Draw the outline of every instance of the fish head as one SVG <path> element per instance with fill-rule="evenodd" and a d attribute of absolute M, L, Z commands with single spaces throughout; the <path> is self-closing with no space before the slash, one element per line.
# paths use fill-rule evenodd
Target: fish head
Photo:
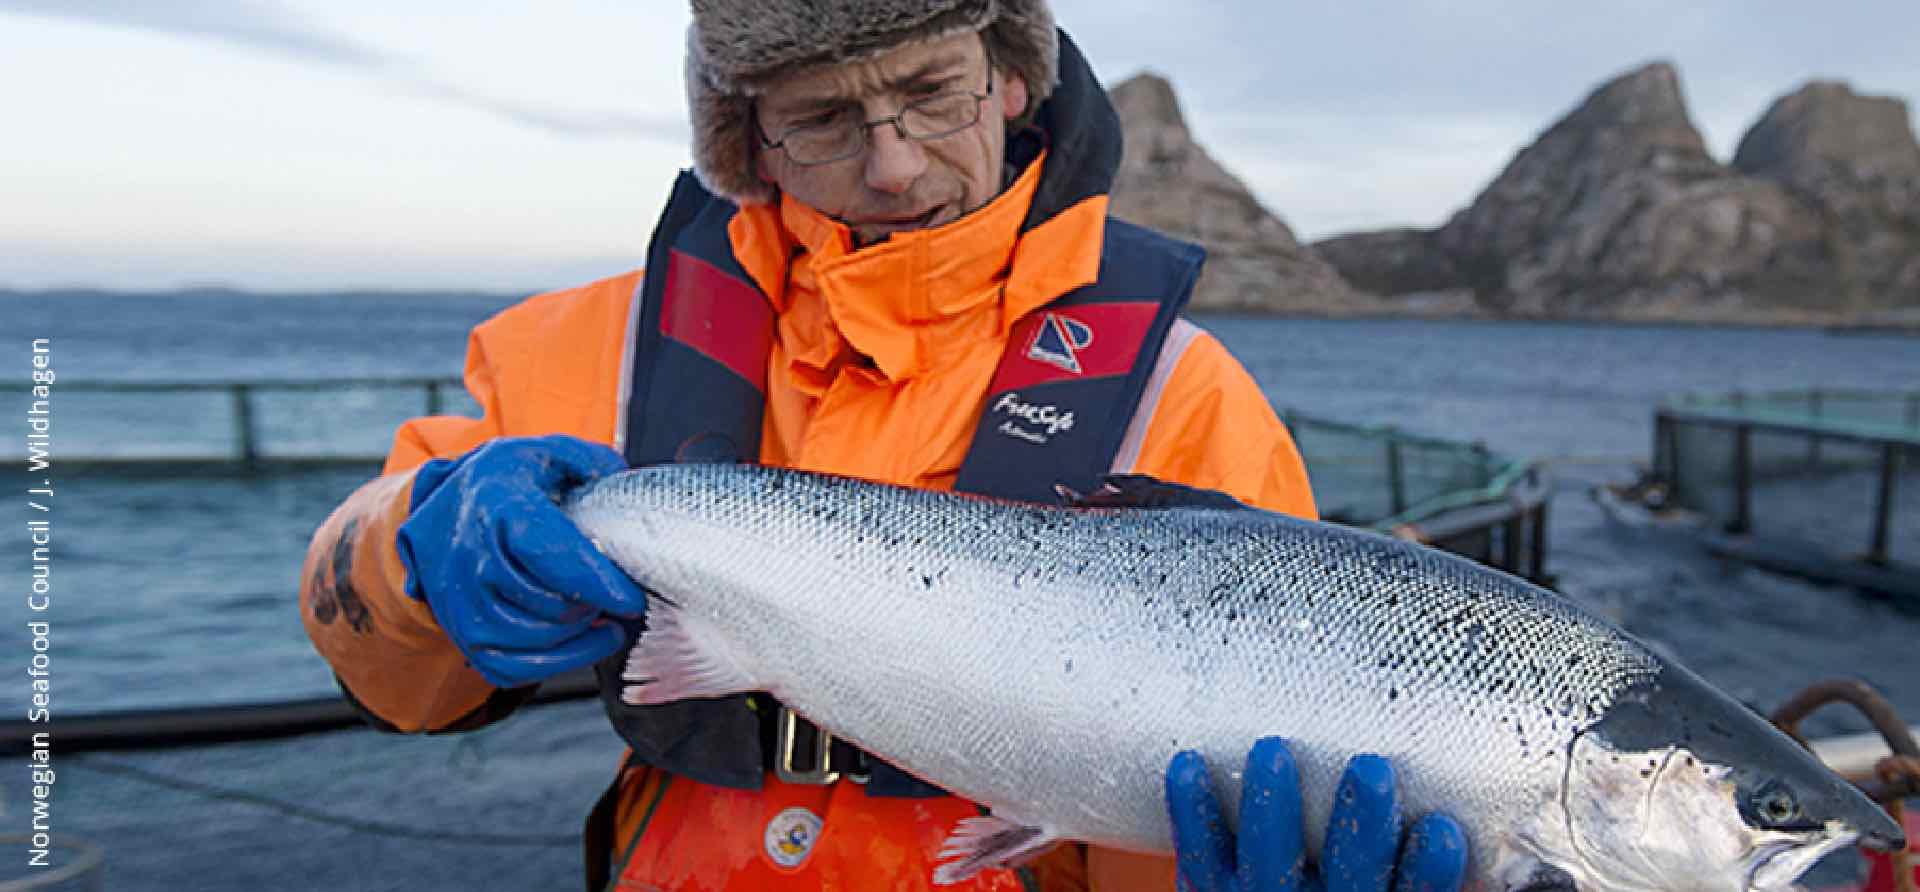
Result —
<path fill-rule="evenodd" d="M 1561 826 L 1537 835 L 1529 847 L 1542 865 L 1583 889 L 1785 890 L 1824 856 L 1856 842 L 1888 848 L 1905 846 L 1899 825 L 1865 795 L 1821 764 L 1810 752 L 1757 715 L 1678 666 L 1668 665 L 1652 678 L 1620 693 L 1599 721 L 1580 732 L 1570 745 L 1557 810 Z"/>

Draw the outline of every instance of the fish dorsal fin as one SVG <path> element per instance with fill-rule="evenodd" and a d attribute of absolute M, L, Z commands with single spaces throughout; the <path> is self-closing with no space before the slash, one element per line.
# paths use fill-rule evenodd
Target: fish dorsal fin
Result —
<path fill-rule="evenodd" d="M 1108 475 L 1099 489 L 1087 494 L 1080 494 L 1062 486 L 1055 488 L 1067 505 L 1074 508 L 1120 508 L 1153 509 L 1184 508 L 1222 510 L 1250 510 L 1248 506 L 1224 492 L 1203 489 L 1160 480 L 1146 474 Z"/>

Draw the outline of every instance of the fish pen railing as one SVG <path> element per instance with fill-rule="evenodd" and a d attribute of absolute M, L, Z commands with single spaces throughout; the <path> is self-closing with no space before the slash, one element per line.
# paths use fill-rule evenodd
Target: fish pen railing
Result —
<path fill-rule="evenodd" d="M 480 414 L 460 379 L 445 375 L 389 378 L 253 379 L 164 381 L 61 381 L 56 384 L 58 455 L 63 464 L 139 469 L 199 469 L 256 471 L 305 466 L 379 465 L 390 447 L 392 431 L 408 418 L 420 414 Z M 1546 502 L 1543 472 L 1535 465 L 1497 456 L 1483 446 L 1415 435 L 1391 427 L 1350 424 L 1285 409 L 1282 413 L 1303 453 L 1325 519 L 1370 528 L 1442 547 L 1537 581 L 1546 580 Z M 0 391 L 29 396 L 13 385 Z"/>
<path fill-rule="evenodd" d="M 1653 450 L 1655 479 L 1664 485 L 1669 504 L 1702 514 L 1718 534 L 1709 539 L 1717 551 L 1776 569 L 1895 594 L 1920 596 L 1920 391 L 1810 390 L 1689 396 L 1675 399 L 1656 413 Z"/>
<path fill-rule="evenodd" d="M 1327 419 L 1294 410 L 1281 411 L 1304 460 L 1324 520 L 1360 526 L 1449 550 L 1537 582 L 1546 583 L 1548 490 L 1544 469 L 1536 463 L 1499 456 L 1480 443 L 1464 443 L 1413 434 L 1391 426 L 1360 425 Z"/>
<path fill-rule="evenodd" d="M 53 462 L 111 472 L 82 475 L 72 483 L 73 498 L 101 503 L 110 491 L 135 508 L 91 512 L 75 520 L 69 534 L 105 542 L 138 536 L 158 553 L 187 556 L 191 575 L 167 584 L 169 591 L 183 586 L 202 610 L 236 604 L 223 623 L 250 630 L 256 616 L 237 605 L 294 602 L 283 576 L 263 577 L 261 568 L 298 568 L 311 526 L 382 462 L 397 424 L 423 412 L 477 415 L 479 410 L 454 377 L 148 382 L 59 381 L 53 394 Z M 1536 580 L 1544 580 L 1546 503 L 1542 474 L 1531 464 L 1504 459 L 1481 447 L 1287 412 L 1326 518 L 1432 544 Z M 341 698 L 304 689 L 284 695 L 269 686 L 242 702 L 181 705 L 62 717 L 61 741 L 69 751 L 180 746 L 275 738 L 356 725 L 360 715 Z M 226 532 L 235 504 L 271 506 L 250 519 L 243 547 L 202 548 Z M 544 684 L 541 697 L 559 700 L 589 697 L 597 690 L 589 673 Z M 138 508 L 180 502 L 198 506 L 157 525 Z M 29 727 L 21 721 L 0 721 L 0 751 L 16 747 Z M 138 589 L 156 580 L 115 577 L 112 584 Z M 0 387 L 0 399 L 33 398 L 16 387 Z M 75 586 L 103 588 L 104 581 L 71 577 Z M 252 666 L 253 651 L 233 654 L 238 666 Z"/>
<path fill-rule="evenodd" d="M 479 414 L 460 379 L 443 375 L 393 378 L 251 379 L 157 381 L 56 381 L 49 399 L 59 407 L 49 414 L 58 460 L 67 465 L 149 466 L 212 465 L 257 469 L 268 466 L 380 463 L 389 449 L 392 432 L 407 418 L 422 414 Z M 33 402 L 24 386 L 11 385 L 0 391 Z"/>

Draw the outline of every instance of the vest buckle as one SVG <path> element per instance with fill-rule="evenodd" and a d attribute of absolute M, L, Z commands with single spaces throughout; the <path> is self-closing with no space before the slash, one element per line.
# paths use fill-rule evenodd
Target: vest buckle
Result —
<path fill-rule="evenodd" d="M 833 737 L 824 729 L 803 718 L 783 704 L 779 710 L 777 722 L 777 758 L 774 766 L 776 775 L 784 784 L 829 785 L 838 780 L 842 774 L 833 765 Z"/>

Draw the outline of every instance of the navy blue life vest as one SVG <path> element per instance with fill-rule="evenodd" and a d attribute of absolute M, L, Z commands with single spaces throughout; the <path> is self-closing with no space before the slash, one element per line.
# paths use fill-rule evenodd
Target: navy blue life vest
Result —
<path fill-rule="evenodd" d="M 1172 325 L 1189 298 L 1204 258 L 1202 249 L 1111 218 L 1107 220 L 1097 283 L 1072 291 L 1017 322 L 988 391 L 988 398 L 954 487 L 959 491 L 1030 502 L 1057 503 L 1056 484 L 1091 492 L 1111 467 Z M 689 452 L 758 456 L 776 310 L 734 257 L 727 229 L 738 207 L 709 193 L 691 173 L 681 173 L 652 239 L 640 297 L 625 425 L 625 458 L 633 466 L 671 462 Z M 762 721 L 746 695 L 635 708 L 619 701 L 622 652 L 596 666 L 602 699 L 616 728 L 632 748 L 632 760 L 706 783 L 757 790 L 763 781 Z M 934 795 L 940 792 L 876 760 L 867 788 L 869 795 Z"/>

